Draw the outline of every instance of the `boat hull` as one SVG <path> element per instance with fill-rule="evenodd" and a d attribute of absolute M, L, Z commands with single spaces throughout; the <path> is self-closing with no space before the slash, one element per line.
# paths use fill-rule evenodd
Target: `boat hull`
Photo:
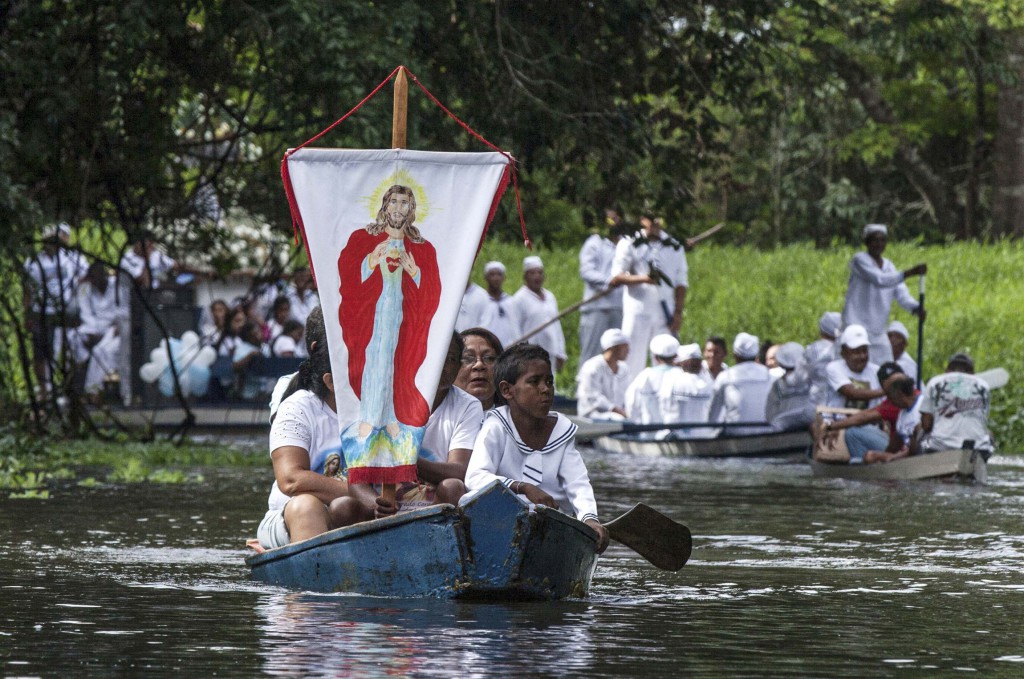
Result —
<path fill-rule="evenodd" d="M 462 508 L 439 505 L 331 531 L 305 541 L 266 551 L 246 559 L 253 580 L 289 588 L 319 592 L 347 592 L 378 596 L 513 599 L 556 599 L 587 596 L 596 562 L 596 532 L 578 520 L 547 508 L 531 508 L 497 481 L 480 492 Z"/>
<path fill-rule="evenodd" d="M 804 456 L 812 443 L 811 435 L 806 431 L 790 432 L 776 432 L 737 436 L 724 436 L 716 438 L 702 438 L 667 440 L 652 440 L 624 434 L 599 437 L 594 444 L 595 448 L 606 452 L 653 456 L 688 457 L 755 457 Z"/>
<path fill-rule="evenodd" d="M 987 464 L 984 454 L 979 451 L 969 450 L 948 450 L 934 453 L 922 454 L 900 459 L 885 463 L 867 464 L 826 463 L 813 460 L 810 462 L 814 477 L 869 481 L 878 480 L 917 480 L 947 477 L 953 477 L 985 483 L 987 479 Z"/>

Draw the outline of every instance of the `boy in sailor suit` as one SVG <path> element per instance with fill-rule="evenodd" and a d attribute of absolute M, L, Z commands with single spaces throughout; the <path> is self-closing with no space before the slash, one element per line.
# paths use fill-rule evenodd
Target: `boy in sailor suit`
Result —
<path fill-rule="evenodd" d="M 488 411 L 474 446 L 465 478 L 468 491 L 477 491 L 496 479 L 533 503 L 558 509 L 583 521 L 598 533 L 597 553 L 604 552 L 609 540 L 608 530 L 598 521 L 596 503 L 586 467 L 574 442 L 576 427 L 567 417 L 549 410 L 555 393 L 549 352 L 536 345 L 518 344 L 502 353 L 495 366 L 495 381 L 507 405 Z"/>

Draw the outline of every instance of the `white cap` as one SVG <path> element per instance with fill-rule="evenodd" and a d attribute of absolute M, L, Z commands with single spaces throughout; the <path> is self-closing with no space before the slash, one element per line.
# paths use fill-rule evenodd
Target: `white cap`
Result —
<path fill-rule="evenodd" d="M 901 322 L 899 320 L 891 322 L 887 329 L 887 333 L 896 333 L 901 335 L 905 339 L 909 340 L 909 332 L 905 325 Z"/>
<path fill-rule="evenodd" d="M 853 349 L 869 345 L 870 341 L 867 331 L 862 325 L 856 324 L 852 324 L 845 328 L 840 338 L 840 342 L 841 346 Z"/>
<path fill-rule="evenodd" d="M 675 358 L 680 346 L 679 342 L 676 338 L 669 334 L 660 334 L 651 339 L 649 347 L 651 352 L 654 356 L 662 358 Z"/>
<path fill-rule="evenodd" d="M 804 352 L 804 348 L 800 343 L 790 341 L 783 344 L 779 347 L 776 353 L 776 360 L 780 366 L 788 370 L 795 369 L 803 359 Z"/>
<path fill-rule="evenodd" d="M 676 357 L 677 361 L 682 361 L 694 359 L 702 359 L 702 352 L 700 347 L 701 346 L 695 343 L 682 345 L 677 352 Z"/>
<path fill-rule="evenodd" d="M 629 339 L 619 328 L 612 328 L 603 332 L 600 339 L 601 347 L 603 351 L 607 350 L 613 347 L 625 344 L 629 344 Z"/>
<path fill-rule="evenodd" d="M 820 331 L 834 337 L 838 336 L 842 324 L 841 313 L 833 311 L 829 311 L 822 314 L 819 320 L 818 326 Z"/>
<path fill-rule="evenodd" d="M 506 270 L 504 265 L 499 261 L 488 261 L 484 266 L 484 273 L 486 274 L 492 271 L 499 271 L 503 274 L 505 274 Z"/>
<path fill-rule="evenodd" d="M 539 256 L 526 256 L 523 261 L 523 269 L 524 273 L 534 269 L 543 269 L 543 262 Z"/>
<path fill-rule="evenodd" d="M 883 235 L 887 235 L 887 226 L 883 224 L 879 224 L 867 224 L 863 230 L 863 239 L 866 240 L 873 235 L 877 233 Z"/>
<path fill-rule="evenodd" d="M 733 352 L 736 357 L 746 359 L 751 359 L 756 358 L 759 348 L 759 337 L 743 332 L 736 335 L 733 345 Z"/>

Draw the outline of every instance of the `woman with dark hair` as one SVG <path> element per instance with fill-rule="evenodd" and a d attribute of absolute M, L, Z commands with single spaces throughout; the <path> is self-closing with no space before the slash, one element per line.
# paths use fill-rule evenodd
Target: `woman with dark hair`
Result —
<path fill-rule="evenodd" d="M 347 495 L 348 484 L 339 474 L 342 458 L 333 380 L 327 343 L 319 339 L 323 336 L 314 329 L 309 335 L 315 338 L 310 345 L 310 355 L 290 383 L 287 396 L 281 403 L 271 429 L 269 445 L 275 479 L 268 502 L 269 508 L 258 529 L 257 536 L 262 547 L 269 549 L 304 540 L 337 527 L 329 508 L 336 499 Z M 320 313 L 319 321 L 322 331 L 323 321 Z"/>
<path fill-rule="evenodd" d="M 500 340 L 490 331 L 479 327 L 464 330 L 461 334 L 465 344 L 461 360 L 461 367 L 455 380 L 454 385 L 476 397 L 486 412 L 501 403 L 494 379 L 494 368 L 496 360 L 503 350 Z"/>

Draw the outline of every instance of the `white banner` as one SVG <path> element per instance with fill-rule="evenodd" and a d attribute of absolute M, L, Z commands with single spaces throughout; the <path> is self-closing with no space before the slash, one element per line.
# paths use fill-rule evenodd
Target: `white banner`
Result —
<path fill-rule="evenodd" d="M 506 185 L 508 157 L 498 153 L 443 153 L 403 150 L 340 150 L 303 148 L 287 156 L 287 168 L 303 228 L 326 324 L 339 422 L 350 482 L 395 483 L 415 480 L 416 457 L 473 262 L 486 225 Z"/>

